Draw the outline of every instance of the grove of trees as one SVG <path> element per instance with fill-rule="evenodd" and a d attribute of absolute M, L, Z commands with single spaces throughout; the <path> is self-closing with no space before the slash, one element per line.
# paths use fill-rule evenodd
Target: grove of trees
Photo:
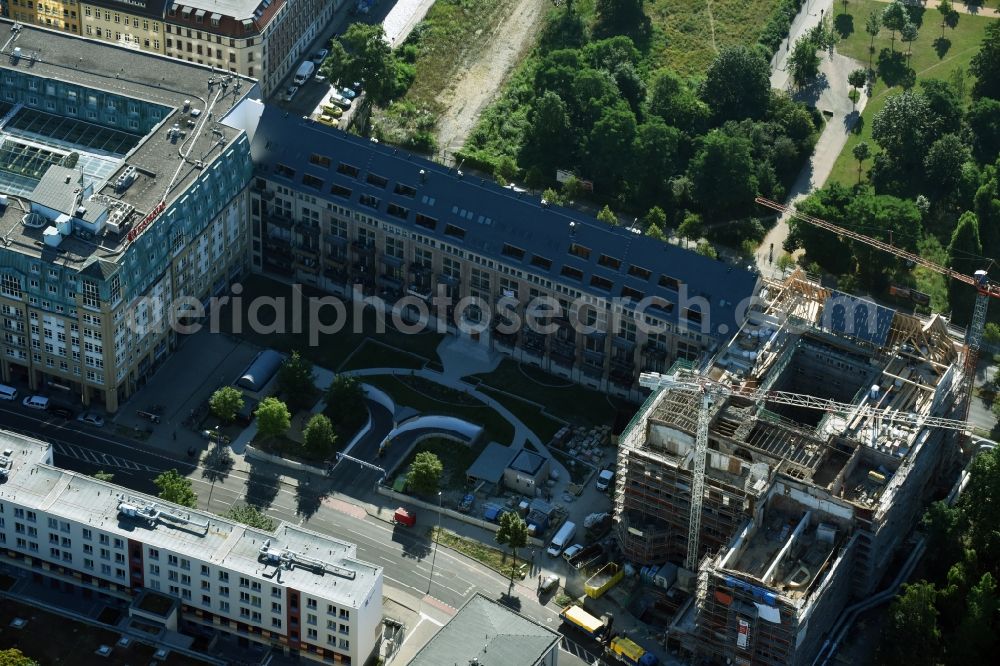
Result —
<path fill-rule="evenodd" d="M 563 187 L 566 198 L 573 199 L 583 179 L 593 183 L 593 198 L 619 212 L 647 220 L 647 212 L 656 207 L 657 228 L 649 234 L 658 238 L 667 227 L 677 228 L 692 214 L 699 215 L 708 238 L 738 246 L 746 238 L 761 239 L 765 229 L 750 219 L 756 194 L 781 199 L 812 150 L 822 120 L 804 106 L 771 89 L 769 59 L 784 37 L 774 39 L 770 25 L 760 44 L 723 47 L 702 77 L 685 78 L 650 57 L 648 18 L 639 10 L 643 2 L 597 2 L 594 23 L 588 25 L 571 2 L 561 8 L 546 27 L 536 51 L 517 72 L 502 97 L 487 110 L 459 157 L 496 173 L 500 181 L 516 177 L 539 189 L 555 185 L 556 169 L 571 171 L 578 176 Z M 786 13 L 795 14 L 797 2 L 783 3 L 776 22 L 787 32 Z"/>
<path fill-rule="evenodd" d="M 922 566 L 926 579 L 904 587 L 890 607 L 884 624 L 876 662 L 888 666 L 928 666 L 993 662 L 1000 647 L 1000 598 L 997 593 L 996 581 L 1000 575 L 1000 452 L 993 448 L 981 454 L 972 464 L 968 485 L 954 508 L 940 501 L 930 506 L 922 521 L 927 541 Z"/>
<path fill-rule="evenodd" d="M 989 24 L 983 41 L 970 63 L 969 73 L 976 77 L 967 101 L 962 77 L 920 80 L 919 85 L 891 95 L 871 121 L 872 146 L 862 149 L 860 143 L 853 153 L 859 168 L 859 182 L 865 161 L 872 160 L 868 181 L 849 188 L 833 182 L 799 204 L 800 211 L 910 250 L 969 275 L 990 264 L 988 257 L 1000 256 L 1000 159 L 1000 21 Z M 804 249 L 806 266 L 839 276 L 843 288 L 883 295 L 891 281 L 934 294 L 933 309 L 951 312 L 953 321 L 964 326 L 971 315 L 974 291 L 956 283 L 948 284 L 941 277 L 912 270 L 911 266 L 861 244 L 848 241 L 795 221 L 784 250 Z M 899 31 L 906 23 L 885 16 L 899 4 L 894 2 L 883 14 L 881 27 Z"/>

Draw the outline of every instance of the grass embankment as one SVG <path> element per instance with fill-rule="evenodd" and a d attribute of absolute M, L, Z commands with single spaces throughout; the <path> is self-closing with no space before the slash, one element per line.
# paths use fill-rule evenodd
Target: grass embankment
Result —
<path fill-rule="evenodd" d="M 510 579 L 512 568 L 516 579 L 525 579 L 527 572 L 527 564 L 519 556 L 516 567 L 513 564 L 510 556 L 499 549 L 484 544 L 478 541 L 460 536 L 446 529 L 433 527 L 429 533 L 431 539 L 436 540 L 439 545 L 446 546 L 471 558 Z"/>
<path fill-rule="evenodd" d="M 903 92 L 902 82 L 906 79 L 891 58 L 893 49 L 905 55 L 910 50 L 909 67 L 915 71 L 918 90 L 920 80 L 927 79 L 953 80 L 958 69 L 967 72 L 970 61 L 978 50 L 988 24 L 998 19 L 962 13 L 955 29 L 946 28 L 942 39 L 941 17 L 936 8 L 930 10 L 917 6 L 907 6 L 911 20 L 918 28 L 918 38 L 910 45 L 902 42 L 897 32 L 893 47 L 891 31 L 883 29 L 874 40 L 874 53 L 870 52 L 871 38 L 864 30 L 866 17 L 873 11 L 883 11 L 888 4 L 874 0 L 851 0 L 845 16 L 842 3 L 835 3 L 834 26 L 842 37 L 836 48 L 838 52 L 858 60 L 867 66 L 870 57 L 877 74 L 871 97 L 854 132 L 850 136 L 831 173 L 829 181 L 852 185 L 858 182 L 858 164 L 852 154 L 853 147 L 863 140 L 876 149 L 871 137 L 872 120 L 884 106 L 888 97 Z M 862 178 L 867 177 L 872 160 L 864 164 Z M 967 96 L 971 81 L 967 78 L 964 91 Z"/>

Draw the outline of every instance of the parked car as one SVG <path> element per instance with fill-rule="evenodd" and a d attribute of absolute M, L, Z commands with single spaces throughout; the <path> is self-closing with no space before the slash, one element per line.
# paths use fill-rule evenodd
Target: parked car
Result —
<path fill-rule="evenodd" d="M 43 396 L 33 395 L 24 398 L 21 404 L 25 407 L 33 409 L 44 410 L 48 409 L 49 403 L 49 399 Z"/>
<path fill-rule="evenodd" d="M 325 60 L 329 53 L 329 49 L 322 49 L 317 52 L 313 55 L 312 61 L 317 67 L 321 65 L 324 60 Z"/>
<path fill-rule="evenodd" d="M 331 104 L 325 104 L 321 106 L 322 114 L 336 118 L 340 118 L 343 114 L 343 109 L 338 106 Z"/>
<path fill-rule="evenodd" d="M 299 86 L 293 85 L 287 88 L 283 97 L 284 101 L 291 102 L 299 90 Z"/>
<path fill-rule="evenodd" d="M 336 91 L 344 97 L 350 100 L 354 100 L 357 96 L 357 92 L 347 87 L 343 87 Z"/>
<path fill-rule="evenodd" d="M 333 92 L 329 97 L 328 102 L 332 104 L 335 104 L 346 109 L 351 106 L 351 101 L 346 98 L 337 92 Z"/>
<path fill-rule="evenodd" d="M 66 407 L 61 406 L 52 407 L 49 411 L 54 415 L 61 418 L 68 420 L 73 418 L 74 414 L 72 410 Z"/>
<path fill-rule="evenodd" d="M 77 416 L 77 421 L 92 425 L 96 427 L 104 427 L 104 420 L 102 416 L 94 412 L 86 411 Z"/>
<path fill-rule="evenodd" d="M 401 507 L 395 510 L 392 522 L 395 524 L 399 524 L 408 527 L 413 527 L 416 522 L 416 516 L 414 512 Z"/>
<path fill-rule="evenodd" d="M 337 118 L 329 115 L 323 114 L 318 117 L 317 121 L 320 123 L 330 127 L 334 127 L 338 126 L 338 122 Z"/>
<path fill-rule="evenodd" d="M 581 544 L 573 544 L 567 548 L 563 553 L 563 557 L 568 561 L 572 558 L 584 548 Z"/>
<path fill-rule="evenodd" d="M 314 80 L 319 83 L 325 83 L 327 80 L 326 76 L 318 72 L 314 75 Z"/>
<path fill-rule="evenodd" d="M 539 594 L 546 594 L 555 591 L 560 585 L 560 581 L 559 577 L 553 574 L 550 574 L 542 579 L 538 587 Z"/>
<path fill-rule="evenodd" d="M 596 485 L 597 490 L 602 491 L 607 491 L 614 478 L 615 471 L 606 469 L 599 473 L 595 486 Z"/>

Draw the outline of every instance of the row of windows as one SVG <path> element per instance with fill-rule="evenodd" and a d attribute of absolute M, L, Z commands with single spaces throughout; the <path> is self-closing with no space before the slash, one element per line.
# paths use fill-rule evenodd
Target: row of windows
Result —
<path fill-rule="evenodd" d="M 127 27 L 131 23 L 134 28 L 140 28 L 140 18 L 125 16 L 123 22 L 121 14 L 117 12 L 113 13 L 107 10 L 103 10 L 103 17 L 106 22 L 117 24 L 123 24 Z M 158 33 L 160 28 L 158 22 L 142 19 L 141 21 L 143 30 L 148 31 L 152 28 L 152 32 Z M 102 10 L 95 8 L 92 13 L 91 7 L 87 6 L 84 11 L 86 17 L 91 17 L 93 13 L 93 18 L 100 19 L 102 14 Z"/>

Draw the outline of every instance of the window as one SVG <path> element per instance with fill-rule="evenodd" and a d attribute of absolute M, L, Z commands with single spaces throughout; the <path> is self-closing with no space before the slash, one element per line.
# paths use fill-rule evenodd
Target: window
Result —
<path fill-rule="evenodd" d="M 374 209 L 378 209 L 380 202 L 378 198 L 371 195 L 366 194 L 362 194 L 359 198 L 359 204 Z"/>
<path fill-rule="evenodd" d="M 515 246 L 505 243 L 502 248 L 502 255 L 520 260 L 523 260 L 525 254 L 524 250 Z"/>
<path fill-rule="evenodd" d="M 360 170 L 355 166 L 344 163 L 340 163 L 337 168 L 337 172 L 355 178 L 357 178 L 360 172 Z"/>
<path fill-rule="evenodd" d="M 206 565 L 201 565 L 200 569 L 201 573 L 201 575 L 206 577 L 210 576 L 210 571 L 208 566 Z"/>
<path fill-rule="evenodd" d="M 416 224 L 419 226 L 432 231 L 436 229 L 437 220 L 421 213 L 417 213 L 415 219 Z"/>
<path fill-rule="evenodd" d="M 331 167 L 331 162 L 330 158 L 324 155 L 314 153 L 309 156 L 309 162 L 312 164 L 327 168 Z"/>
<path fill-rule="evenodd" d="M 573 279 L 577 281 L 582 281 L 583 275 L 582 271 L 573 267 L 568 266 L 564 266 L 561 270 L 561 275 Z"/>
<path fill-rule="evenodd" d="M 621 297 L 636 300 L 642 300 L 644 296 L 643 292 L 641 292 L 632 288 L 626 286 L 621 289 Z"/>
<path fill-rule="evenodd" d="M 317 617 L 315 614 L 309 613 L 311 614 L 307 614 L 307 624 L 312 626 L 316 626 L 318 622 Z"/>
<path fill-rule="evenodd" d="M 672 277 L 668 276 L 664 274 L 660 276 L 659 281 L 659 286 L 667 288 L 678 292 L 680 284 L 678 280 Z"/>
<path fill-rule="evenodd" d="M 411 198 L 414 198 L 416 194 L 416 189 L 412 186 L 401 183 L 396 183 L 394 190 L 394 193 Z"/>
<path fill-rule="evenodd" d="M 244 577 L 240 577 L 239 582 L 239 587 L 242 588 L 249 588 L 250 582 L 248 578 Z"/>
<path fill-rule="evenodd" d="M 598 259 L 598 263 L 603 266 L 617 270 L 620 268 L 622 262 L 618 259 L 610 256 L 602 254 Z"/>
<path fill-rule="evenodd" d="M 321 190 L 324 185 L 324 181 L 310 174 L 303 174 L 302 182 L 305 186 L 313 188 L 317 190 Z"/>
<path fill-rule="evenodd" d="M 352 194 L 352 190 L 348 188 L 341 186 L 337 184 L 333 184 L 331 187 L 330 192 L 335 196 L 345 199 L 350 199 Z"/>
<path fill-rule="evenodd" d="M 230 609 L 230 606 L 228 601 L 220 601 L 219 604 L 219 608 L 220 612 L 228 613 Z"/>
<path fill-rule="evenodd" d="M 700 324 L 702 320 L 702 312 L 695 310 L 689 309 L 685 309 L 683 314 L 685 319 L 692 323 Z"/>
<path fill-rule="evenodd" d="M 281 613 L 282 611 L 282 606 L 280 603 L 276 602 L 272 602 L 272 613 Z"/>
<path fill-rule="evenodd" d="M 218 576 L 218 580 L 221 582 L 228 583 L 229 581 L 229 576 L 228 572 L 223 571 L 219 571 Z"/>
<path fill-rule="evenodd" d="M 405 220 L 408 216 L 409 210 L 398 205 L 394 203 L 389 203 L 387 209 L 387 213 L 401 219 Z"/>
<path fill-rule="evenodd" d="M 533 255 L 531 261 L 532 265 L 546 270 L 550 270 L 552 266 L 552 261 L 546 258 L 542 257 L 538 255 Z"/>
<path fill-rule="evenodd" d="M 444 232 L 445 234 L 460 240 L 465 238 L 465 230 L 461 228 L 451 224 L 446 224 Z"/>
<path fill-rule="evenodd" d="M 169 555 L 168 558 L 168 564 L 175 567 L 178 566 L 179 562 L 179 558 L 175 555 Z"/>
<path fill-rule="evenodd" d="M 280 175 L 286 178 L 291 179 L 295 177 L 296 171 L 290 167 L 280 163 L 275 166 L 275 171 Z"/>
<path fill-rule="evenodd" d="M 312 628 L 308 628 L 307 631 L 307 639 L 315 640 L 318 636 L 318 634 L 317 630 Z"/>
<path fill-rule="evenodd" d="M 159 553 L 158 549 L 150 548 L 148 552 L 149 559 L 154 560 L 159 560 Z M 85 538 L 87 538 L 86 535 Z"/>
<path fill-rule="evenodd" d="M 309 598 L 308 600 L 307 598 L 307 608 L 315 610 L 317 607 L 317 603 L 316 599 Z"/>
<path fill-rule="evenodd" d="M 591 286 L 605 291 L 609 291 L 613 288 L 613 283 L 609 280 L 601 276 L 593 275 L 590 281 Z"/>
<path fill-rule="evenodd" d="M 636 265 L 630 265 L 628 271 L 629 275 L 643 279 L 649 279 L 652 274 L 650 270 L 640 267 Z"/>
<path fill-rule="evenodd" d="M 124 541 L 120 538 L 115 538 L 114 541 L 114 548 L 119 549 L 123 549 L 124 547 Z"/>
<path fill-rule="evenodd" d="M 272 618 L 272 627 L 281 629 L 282 625 L 282 620 L 279 618 Z"/>
<path fill-rule="evenodd" d="M 589 259 L 591 253 L 590 249 L 584 246 L 580 245 L 576 243 L 571 243 L 568 250 L 569 254 L 585 259 Z"/>
<path fill-rule="evenodd" d="M 149 566 L 149 574 L 153 576 L 160 576 L 160 569 L 159 565 L 154 564 L 150 563 Z"/>
<path fill-rule="evenodd" d="M 380 175 L 369 172 L 366 178 L 366 182 L 381 188 L 384 188 L 388 183 L 388 179 Z"/>

